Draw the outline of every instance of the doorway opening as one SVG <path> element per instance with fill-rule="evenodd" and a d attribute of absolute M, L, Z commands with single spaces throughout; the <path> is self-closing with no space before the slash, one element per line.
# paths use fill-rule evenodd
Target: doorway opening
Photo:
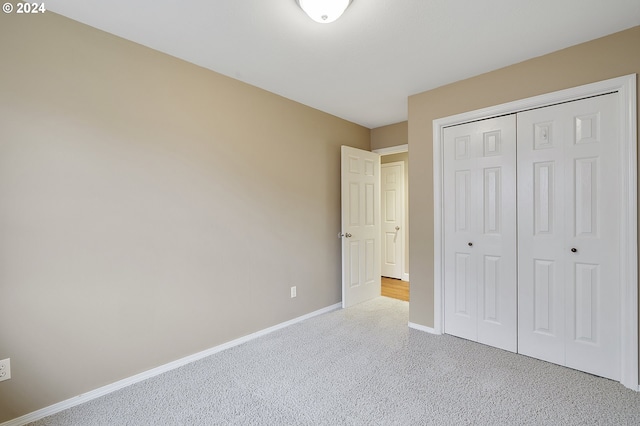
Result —
<path fill-rule="evenodd" d="M 379 296 L 382 292 L 382 275 L 389 276 L 389 272 L 382 273 L 383 252 L 387 251 L 385 259 L 396 266 L 391 277 L 409 283 L 408 264 L 408 218 L 407 211 L 408 189 L 406 169 L 408 145 L 382 149 L 373 152 L 342 145 L 341 150 L 341 229 L 337 236 L 342 240 L 342 307 L 346 308 Z M 402 163 L 401 171 L 396 170 L 386 182 L 394 181 L 401 186 L 389 187 L 384 190 L 394 192 L 395 197 L 388 197 L 384 208 L 392 213 L 394 220 L 389 231 L 387 250 L 383 248 L 382 203 L 381 166 L 390 166 L 395 163 Z M 404 153 L 403 161 L 393 161 L 401 158 L 386 157 L 391 163 L 382 164 L 381 157 Z"/>
<path fill-rule="evenodd" d="M 408 202 L 409 198 L 408 181 L 408 144 L 373 151 L 381 155 L 381 184 L 380 188 L 381 216 L 381 295 L 409 302 L 410 297 L 409 268 L 409 237 Z"/>

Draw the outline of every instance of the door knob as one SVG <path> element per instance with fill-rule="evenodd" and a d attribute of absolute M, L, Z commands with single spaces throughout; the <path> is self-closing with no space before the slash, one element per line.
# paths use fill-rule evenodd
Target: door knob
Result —
<path fill-rule="evenodd" d="M 571 248 L 571 252 L 574 253 L 578 252 L 577 251 L 577 248 Z"/>
<path fill-rule="evenodd" d="M 473 246 L 473 244 L 474 243 L 470 242 L 469 241 L 468 246 L 472 247 L 470 246 Z"/>
<path fill-rule="evenodd" d="M 397 226 L 395 228 L 396 231 L 400 230 L 400 228 L 401 227 Z"/>
<path fill-rule="evenodd" d="M 347 234 L 346 232 L 345 237 L 348 238 L 352 237 L 352 234 L 348 233 Z"/>

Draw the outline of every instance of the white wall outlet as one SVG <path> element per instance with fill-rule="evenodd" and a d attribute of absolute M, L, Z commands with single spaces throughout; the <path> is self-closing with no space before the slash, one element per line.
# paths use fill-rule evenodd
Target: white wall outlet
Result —
<path fill-rule="evenodd" d="M 292 286 L 290 290 L 291 294 L 291 298 L 295 298 L 297 295 L 297 290 L 296 286 Z"/>
<path fill-rule="evenodd" d="M 10 365 L 10 358 L 6 358 L 8 359 L 0 360 L 0 381 L 2 381 L 7 380 L 11 378 Z"/>

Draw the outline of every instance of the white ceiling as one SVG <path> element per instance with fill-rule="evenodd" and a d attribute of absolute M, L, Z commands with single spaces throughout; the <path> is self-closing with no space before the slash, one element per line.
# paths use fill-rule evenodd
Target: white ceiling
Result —
<path fill-rule="evenodd" d="M 339 20 L 330 24 L 318 24 L 306 16 L 293 0 L 48 0 L 45 5 L 49 10 L 163 52 L 367 127 L 372 128 L 407 120 L 407 96 L 635 26 L 640 24 L 640 0 L 355 0 Z"/>

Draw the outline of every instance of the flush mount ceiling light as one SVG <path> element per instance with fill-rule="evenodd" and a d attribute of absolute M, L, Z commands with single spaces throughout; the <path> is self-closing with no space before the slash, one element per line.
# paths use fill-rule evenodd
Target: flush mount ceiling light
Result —
<path fill-rule="evenodd" d="M 353 0 L 296 0 L 296 1 L 303 11 L 313 20 L 320 23 L 329 23 L 338 19 L 350 4 Z"/>

